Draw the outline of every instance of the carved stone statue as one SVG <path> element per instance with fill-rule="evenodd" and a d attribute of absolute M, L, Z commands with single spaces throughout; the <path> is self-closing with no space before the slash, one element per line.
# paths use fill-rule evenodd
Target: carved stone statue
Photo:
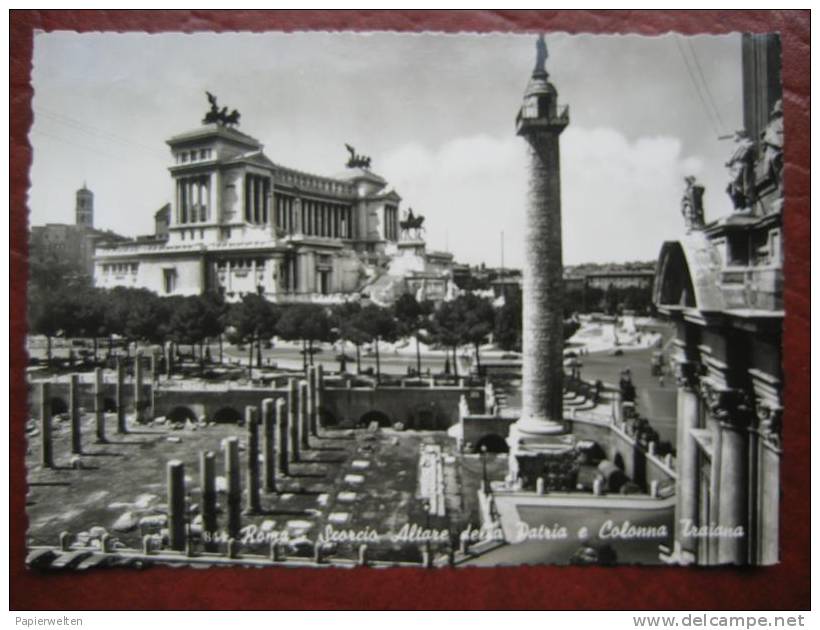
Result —
<path fill-rule="evenodd" d="M 424 231 L 423 225 L 425 218 L 423 215 L 414 216 L 412 208 L 409 208 L 404 219 L 399 221 L 402 236 L 410 236 L 411 230 L 415 230 L 414 238 L 420 238 L 420 234 Z"/>
<path fill-rule="evenodd" d="M 229 115 L 226 107 L 219 108 L 216 97 L 212 94 L 206 91 L 207 98 L 210 104 L 210 108 L 201 122 L 204 124 L 211 124 L 215 123 L 222 126 L 234 126 L 239 124 L 240 114 L 235 108 Z"/>
<path fill-rule="evenodd" d="M 698 230 L 703 228 L 705 223 L 704 219 L 703 196 L 706 189 L 701 185 L 697 184 L 694 175 L 685 177 L 686 187 L 681 203 L 681 212 L 684 218 L 687 231 Z"/>
<path fill-rule="evenodd" d="M 783 112 L 782 101 L 778 100 L 774 105 L 770 116 L 770 120 L 762 135 L 763 157 L 766 173 L 775 184 L 778 190 L 782 193 L 783 187 L 782 173 L 783 169 Z"/>
<path fill-rule="evenodd" d="M 726 164 L 730 171 L 731 178 L 727 191 L 736 210 L 744 210 L 750 208 L 755 199 L 754 186 L 754 170 L 755 148 L 753 143 L 745 131 L 741 130 L 735 133 L 736 148 L 730 159 Z"/>
<path fill-rule="evenodd" d="M 354 148 L 348 144 L 344 144 L 349 154 L 349 158 L 346 166 L 349 168 L 359 168 L 370 169 L 371 158 L 363 155 L 357 155 Z"/>

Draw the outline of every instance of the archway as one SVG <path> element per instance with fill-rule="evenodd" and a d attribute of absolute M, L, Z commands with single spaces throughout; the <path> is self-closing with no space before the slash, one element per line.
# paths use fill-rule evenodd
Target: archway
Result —
<path fill-rule="evenodd" d="M 319 418 L 320 426 L 329 427 L 336 426 L 338 422 L 337 419 L 331 412 L 324 408 L 320 408 L 320 416 Z"/>
<path fill-rule="evenodd" d="M 237 410 L 231 407 L 225 407 L 218 410 L 213 417 L 213 422 L 218 423 L 241 423 L 243 420 L 241 413 Z"/>
<path fill-rule="evenodd" d="M 51 411 L 52 415 L 56 415 L 68 413 L 69 409 L 68 405 L 65 400 L 59 397 L 50 397 L 50 403 Z"/>
<path fill-rule="evenodd" d="M 492 453 L 505 453 L 509 452 L 509 446 L 504 438 L 496 434 L 484 435 L 476 444 L 475 449 L 476 452 L 481 452 L 482 447 L 486 447 L 486 451 Z"/>
<path fill-rule="evenodd" d="M 184 406 L 177 406 L 166 416 L 171 422 L 178 423 L 182 423 L 188 420 L 196 423 L 197 418 L 193 411 L 189 408 Z"/>
<path fill-rule="evenodd" d="M 381 411 L 374 410 L 366 413 L 360 418 L 359 424 L 366 427 L 376 421 L 380 427 L 390 427 L 392 424 L 389 417 Z"/>

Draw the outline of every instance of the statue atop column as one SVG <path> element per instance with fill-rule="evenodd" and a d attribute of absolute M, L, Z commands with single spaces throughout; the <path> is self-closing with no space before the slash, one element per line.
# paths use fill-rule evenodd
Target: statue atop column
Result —
<path fill-rule="evenodd" d="M 545 40 L 544 35 L 540 34 L 536 43 L 536 60 L 533 72 L 533 76 L 541 76 L 546 77 L 548 73 L 547 73 L 545 65 L 548 57 L 548 52 Z"/>
<path fill-rule="evenodd" d="M 763 159 L 766 174 L 776 186 L 778 191 L 782 196 L 783 186 L 783 111 L 782 100 L 778 100 L 774 105 L 770 116 L 770 120 L 762 135 Z"/>
<path fill-rule="evenodd" d="M 705 188 L 697 183 L 695 176 L 688 176 L 685 178 L 686 186 L 681 202 L 681 212 L 684 218 L 687 231 L 699 230 L 703 228 L 705 223 L 704 217 L 703 198 Z"/>
<path fill-rule="evenodd" d="M 239 124 L 240 113 L 235 109 L 228 113 L 228 108 L 224 106 L 219 108 L 216 96 L 211 93 L 206 91 L 206 95 L 211 107 L 201 122 L 204 124 L 211 124 L 215 123 L 221 126 L 234 126 Z"/>
<path fill-rule="evenodd" d="M 726 164 L 730 171 L 731 178 L 727 191 L 736 210 L 745 210 L 751 207 L 755 199 L 754 185 L 755 181 L 754 172 L 755 146 L 744 129 L 735 132 L 736 148 L 730 159 Z"/>

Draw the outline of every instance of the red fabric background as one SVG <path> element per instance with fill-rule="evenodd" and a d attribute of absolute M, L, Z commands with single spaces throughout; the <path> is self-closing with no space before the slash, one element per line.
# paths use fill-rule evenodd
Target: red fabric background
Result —
<path fill-rule="evenodd" d="M 677 609 L 803 609 L 810 607 L 810 422 L 809 388 L 810 246 L 809 185 L 810 11 L 559 11 L 370 11 L 11 11 L 10 105 L 11 357 L 10 476 L 10 604 L 13 609 Z M 781 565 L 769 568 L 713 569 L 622 566 L 616 569 L 542 566 L 488 569 L 392 570 L 228 569 L 199 570 L 158 568 L 147 571 L 115 570 L 50 575 L 31 572 L 25 569 L 25 435 L 26 399 L 24 339 L 27 237 L 26 199 L 31 152 L 27 137 L 32 120 L 31 58 L 33 29 L 92 31 L 315 30 L 330 29 L 418 31 L 548 31 L 661 34 L 671 30 L 683 33 L 780 32 L 783 38 L 783 69 L 786 136 L 785 290 L 786 318 L 784 336 L 786 386 L 782 480 Z"/>

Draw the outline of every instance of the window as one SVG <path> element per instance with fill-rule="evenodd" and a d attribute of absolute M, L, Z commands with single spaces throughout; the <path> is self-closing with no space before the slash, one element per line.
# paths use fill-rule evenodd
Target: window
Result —
<path fill-rule="evenodd" d="M 163 270 L 163 281 L 164 290 L 165 294 L 171 294 L 175 291 L 176 285 L 176 280 L 177 274 L 175 268 L 167 268 Z"/>
<path fill-rule="evenodd" d="M 539 111 L 539 105 L 537 96 L 530 96 L 525 99 L 524 104 L 522 108 L 522 118 L 537 118 Z"/>
<path fill-rule="evenodd" d="M 774 229 L 769 232 L 769 260 L 770 264 L 778 266 L 782 263 L 781 232 L 780 229 Z"/>

